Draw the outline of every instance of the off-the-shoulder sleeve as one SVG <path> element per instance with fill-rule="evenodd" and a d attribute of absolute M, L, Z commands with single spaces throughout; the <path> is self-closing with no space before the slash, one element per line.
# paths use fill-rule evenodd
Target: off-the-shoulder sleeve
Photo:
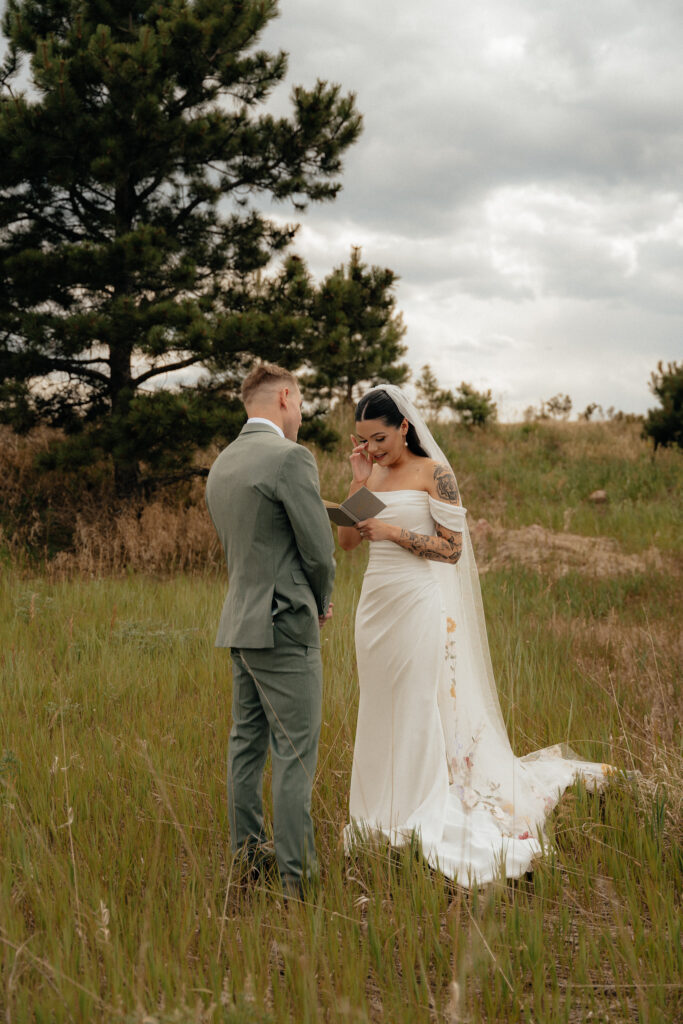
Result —
<path fill-rule="evenodd" d="M 430 513 L 435 522 L 454 532 L 462 532 L 464 529 L 467 511 L 464 507 L 441 501 L 434 498 L 430 494 L 429 501 Z"/>

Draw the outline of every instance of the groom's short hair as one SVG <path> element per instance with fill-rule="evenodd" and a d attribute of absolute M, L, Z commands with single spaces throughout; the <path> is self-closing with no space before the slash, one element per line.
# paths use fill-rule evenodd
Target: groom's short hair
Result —
<path fill-rule="evenodd" d="M 247 404 L 259 390 L 268 385 L 274 384 L 281 387 L 292 386 L 298 387 L 298 382 L 293 373 L 275 364 L 264 362 L 254 367 L 244 380 L 241 386 L 241 397 L 243 404 Z"/>

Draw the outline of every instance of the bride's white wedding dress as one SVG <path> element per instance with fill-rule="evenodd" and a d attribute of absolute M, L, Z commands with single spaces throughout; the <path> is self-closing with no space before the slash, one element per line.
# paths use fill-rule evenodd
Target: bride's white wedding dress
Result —
<path fill-rule="evenodd" d="M 419 558 L 390 541 L 372 542 L 356 618 L 356 642 L 360 695 L 350 794 L 350 824 L 344 832 L 347 851 L 365 837 L 380 833 L 399 845 L 417 834 L 429 863 L 463 885 L 483 884 L 501 877 L 520 877 L 544 850 L 544 821 L 567 786 L 580 776 L 589 787 L 602 784 L 611 772 L 609 766 L 582 761 L 558 745 L 520 758 L 513 754 L 502 718 L 490 663 L 479 586 L 463 508 L 434 499 L 423 490 L 381 491 L 386 507 L 377 517 L 417 533 L 434 535 L 436 523 L 463 534 L 464 553 L 457 566 Z"/>

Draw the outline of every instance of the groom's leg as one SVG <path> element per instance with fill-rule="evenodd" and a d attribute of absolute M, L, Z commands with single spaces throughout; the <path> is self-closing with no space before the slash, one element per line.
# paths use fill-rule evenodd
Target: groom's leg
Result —
<path fill-rule="evenodd" d="M 258 690 L 250 673 L 245 669 L 240 650 L 232 649 L 233 684 L 232 712 L 233 720 L 229 741 L 227 786 L 228 792 L 228 808 L 232 851 L 236 852 L 244 847 L 255 849 L 263 840 L 262 781 L 263 771 L 268 750 L 269 728 L 268 720 L 263 708 Z"/>
<path fill-rule="evenodd" d="M 311 796 L 317 761 L 322 705 L 322 666 L 320 650 L 290 643 L 276 633 L 277 646 L 270 651 L 243 651 L 258 683 L 262 704 L 269 720 L 271 735 L 272 781 L 275 851 L 281 875 L 297 878 L 314 874 L 317 869 L 313 822 L 311 816 Z"/>

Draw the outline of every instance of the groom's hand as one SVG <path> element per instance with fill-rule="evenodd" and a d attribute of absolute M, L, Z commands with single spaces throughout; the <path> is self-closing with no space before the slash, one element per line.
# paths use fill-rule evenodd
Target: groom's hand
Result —
<path fill-rule="evenodd" d="M 319 616 L 319 626 L 321 630 L 326 623 L 333 617 L 333 603 L 331 602 L 328 606 L 327 610 L 324 614 Z"/>

